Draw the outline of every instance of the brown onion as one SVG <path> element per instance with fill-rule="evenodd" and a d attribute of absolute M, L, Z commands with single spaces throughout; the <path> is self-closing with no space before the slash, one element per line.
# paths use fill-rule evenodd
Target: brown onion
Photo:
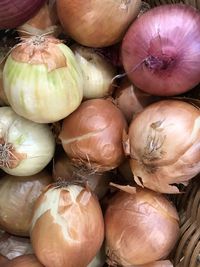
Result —
<path fill-rule="evenodd" d="M 189 180 L 195 176 L 200 172 L 200 155 L 199 151 L 200 143 L 200 109 L 186 102 L 175 100 L 164 100 L 153 104 L 147 107 L 139 114 L 135 118 L 132 122 L 129 129 L 128 140 L 125 144 L 125 149 L 131 156 L 130 162 L 135 181 L 140 185 L 163 193 L 178 193 L 179 191 L 175 184 L 182 184 L 187 185 Z"/>
<path fill-rule="evenodd" d="M 89 190 L 77 185 L 68 185 L 65 183 L 57 184 L 47 187 L 46 191 L 38 198 L 35 206 L 31 230 L 31 240 L 35 253 L 38 258 L 45 266 L 52 267 L 56 266 L 57 267 L 86 267 L 100 250 L 104 239 L 104 222 L 101 208 L 97 199 Z"/>
<path fill-rule="evenodd" d="M 20 256 L 12 260 L 7 262 L 2 266 L 0 267 L 44 267 L 44 265 L 42 265 L 34 255 L 30 254 L 31 255 L 26 255 Z"/>
<path fill-rule="evenodd" d="M 122 137 L 127 128 L 127 123 L 122 113 L 111 101 L 102 99 L 94 99 L 92 100 L 88 100 L 82 103 L 74 112 L 64 119 L 61 132 L 59 136 L 62 142 L 62 146 L 69 157 L 79 166 L 84 166 L 90 169 L 98 172 L 112 170 L 121 164 L 125 157 L 122 145 Z"/>
<path fill-rule="evenodd" d="M 104 0 L 99 1 L 99 0 L 88 1 L 76 0 L 57 0 L 57 8 L 58 16 L 63 27 L 67 34 L 68 34 L 75 40 L 80 44 L 92 47 L 99 47 L 108 46 L 118 42 L 120 40 L 121 40 L 131 22 L 135 19 L 139 12 L 141 4 L 140 0 L 131 1 L 121 0 L 114 0 L 110 1 Z"/>
<path fill-rule="evenodd" d="M 79 181 L 84 183 L 86 184 L 87 183 L 91 190 L 96 194 L 99 199 L 103 198 L 109 188 L 109 184 L 111 180 L 111 175 L 109 172 L 97 173 L 91 173 L 86 170 L 85 170 L 74 165 L 72 161 L 67 157 L 66 153 L 62 152 L 54 159 L 53 173 L 53 177 L 55 181 L 63 180 L 71 182 L 75 181 Z"/>
<path fill-rule="evenodd" d="M 52 178 L 45 170 L 35 175 L 24 177 L 7 175 L 0 179 L 0 227 L 10 233 L 16 235 L 25 236 L 29 236 L 29 230 L 33 208 L 33 206 L 36 200 L 47 185 L 50 184 Z"/>
<path fill-rule="evenodd" d="M 120 86 L 115 92 L 115 96 L 114 96 L 116 104 L 121 111 L 122 111 L 128 122 L 129 123 L 130 123 L 136 113 L 141 112 L 145 107 L 154 102 L 158 100 L 159 98 L 151 95 L 142 91 L 135 86 L 126 78 L 127 79 L 124 79 L 120 85 Z"/>
<path fill-rule="evenodd" d="M 106 211 L 105 217 L 106 237 L 106 250 L 110 265 L 118 264 L 121 266 L 130 266 L 146 264 L 166 258 L 175 245 L 179 234 L 179 218 L 176 210 L 168 200 L 162 195 L 156 192 L 145 189 L 137 188 L 135 194 L 131 194 L 121 191 L 116 194 L 110 202 Z"/>

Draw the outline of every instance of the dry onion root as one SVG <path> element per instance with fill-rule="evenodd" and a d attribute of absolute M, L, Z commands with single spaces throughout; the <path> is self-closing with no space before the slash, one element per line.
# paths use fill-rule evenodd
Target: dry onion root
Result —
<path fill-rule="evenodd" d="M 106 251 L 108 258 L 108 263 L 112 266 L 118 266 L 118 265 L 126 267 L 131 266 L 149 264 L 155 261 L 166 258 L 175 245 L 179 235 L 179 220 L 177 211 L 167 199 L 159 193 L 145 189 L 137 188 L 135 193 L 130 194 L 122 191 L 116 193 L 116 194 L 111 200 L 106 211 L 105 217 L 106 239 Z"/>
<path fill-rule="evenodd" d="M 120 165 L 125 158 L 124 152 L 123 151 L 122 138 L 127 129 L 127 123 L 122 113 L 111 101 L 102 99 L 93 99 L 82 102 L 78 109 L 69 116 L 63 120 L 62 130 L 59 136 L 61 140 L 64 149 L 69 158 L 73 160 L 75 165 L 83 167 L 95 172 L 101 172 L 113 169 Z"/>
<path fill-rule="evenodd" d="M 200 170 L 200 155 L 199 151 L 200 141 L 200 111 L 197 107 L 183 101 L 173 100 L 164 100 L 150 105 L 134 118 L 129 129 L 128 139 L 124 143 L 127 154 L 130 154 L 130 164 L 136 183 L 140 185 L 162 193 L 179 193 L 179 190 L 176 185 L 181 184 L 187 185 L 190 179 L 197 175 Z"/>
<path fill-rule="evenodd" d="M 84 267 L 88 265 L 93 259 L 101 248 L 104 238 L 104 222 L 101 208 L 97 199 L 89 190 L 77 185 L 68 185 L 65 181 L 48 187 L 38 199 L 36 203 L 32 220 L 31 235 L 31 240 L 36 256 L 45 266 L 52 267 L 76 267 L 74 266 Z"/>

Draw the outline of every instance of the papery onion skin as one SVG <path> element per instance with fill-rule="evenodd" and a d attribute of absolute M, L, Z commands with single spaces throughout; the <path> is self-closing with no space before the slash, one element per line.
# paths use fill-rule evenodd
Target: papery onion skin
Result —
<path fill-rule="evenodd" d="M 116 74 L 116 70 L 113 65 L 97 54 L 93 48 L 86 47 L 76 44 L 70 47 L 73 51 L 78 62 L 82 70 L 84 79 L 84 84 L 83 95 L 84 99 L 102 98 L 110 95 L 114 89 L 112 85 L 112 80 Z"/>
<path fill-rule="evenodd" d="M 91 47 L 103 47 L 111 45 L 116 43 L 120 41 L 131 22 L 135 19 L 139 12 L 141 4 L 141 0 L 129 1 L 118 0 L 110 1 L 103 0 L 101 1 L 96 0 L 90 1 L 72 0 L 57 0 L 57 8 L 58 16 L 65 32 L 80 44 Z"/>
<path fill-rule="evenodd" d="M 55 140 L 50 129 L 48 125 L 35 123 L 31 121 L 25 119 L 19 116 L 13 111 L 11 107 L 0 107 L 0 140 L 2 152 L 0 158 L 0 165 L 3 170 L 4 171 L 9 174 L 19 176 L 24 176 L 33 175 L 43 170 L 51 160 L 53 157 L 55 149 Z"/>
<path fill-rule="evenodd" d="M 125 158 L 123 150 L 122 141 L 123 134 L 126 133 L 127 127 L 126 121 L 122 113 L 111 101 L 103 99 L 91 99 L 83 102 L 76 111 L 75 111 L 69 116 L 63 120 L 62 130 L 61 131 L 59 137 L 61 139 L 62 145 L 68 157 L 74 161 L 77 165 L 84 166 L 92 170 L 99 172 L 107 171 L 115 168 L 121 164 Z"/>
<path fill-rule="evenodd" d="M 128 140 L 125 144 L 127 151 L 129 151 L 131 157 L 130 162 L 135 181 L 141 186 L 163 193 L 179 193 L 179 190 L 175 184 L 182 184 L 187 185 L 190 179 L 197 175 L 200 170 L 200 155 L 199 151 L 200 141 L 200 111 L 197 107 L 183 101 L 173 100 L 163 100 L 150 105 L 135 117 L 129 128 Z"/>
<path fill-rule="evenodd" d="M 26 21 L 33 16 L 36 11 L 40 8 L 45 1 L 46 0 L 1 0 L 0 3 L 0 29 L 14 28 L 20 25 Z"/>
<path fill-rule="evenodd" d="M 70 48 L 64 44 L 60 40 L 50 36 L 32 36 L 34 37 L 27 38 L 11 52 L 6 61 L 3 73 L 3 78 L 4 90 L 10 105 L 17 114 L 35 122 L 42 123 L 49 123 L 61 120 L 74 111 L 81 103 L 83 95 L 83 80 L 82 73 Z"/>
<path fill-rule="evenodd" d="M 136 193 L 135 194 L 131 194 L 121 191 L 116 193 L 116 195 L 111 199 L 105 214 L 106 242 L 106 247 L 107 255 L 109 258 L 110 264 L 118 264 L 125 267 L 137 265 L 147 264 L 167 257 L 175 245 L 179 235 L 179 220 L 177 211 L 167 199 L 162 195 L 151 190 L 137 188 Z"/>
<path fill-rule="evenodd" d="M 43 267 L 45 266 L 41 264 L 33 254 L 29 254 L 31 255 L 26 255 L 20 256 L 12 260 L 5 263 L 2 267 Z"/>
<path fill-rule="evenodd" d="M 31 241 L 37 257 L 46 267 L 77 267 L 75 266 L 83 267 L 87 266 L 99 251 L 102 245 L 104 238 L 104 222 L 101 208 L 95 196 L 93 196 L 91 192 L 81 186 L 73 185 L 66 186 L 62 183 L 60 188 L 58 183 L 58 186 L 51 185 L 38 199 L 35 206 L 32 222 L 31 235 Z"/>
<path fill-rule="evenodd" d="M 7 175 L 0 179 L 0 227 L 6 231 L 12 234 L 22 236 L 29 236 L 29 232 L 34 204 L 37 199 L 47 185 L 48 185 L 52 182 L 52 178 L 47 171 L 43 171 L 33 176 L 29 176 L 23 177 Z"/>
<path fill-rule="evenodd" d="M 122 45 L 122 62 L 129 79 L 140 89 L 151 94 L 165 96 L 175 95 L 180 94 L 189 90 L 199 83 L 200 79 L 200 51 L 199 47 L 200 37 L 200 16 L 199 11 L 190 6 L 182 4 L 174 4 L 170 5 L 164 5 L 150 9 L 135 21 L 130 27 L 124 37 Z"/>

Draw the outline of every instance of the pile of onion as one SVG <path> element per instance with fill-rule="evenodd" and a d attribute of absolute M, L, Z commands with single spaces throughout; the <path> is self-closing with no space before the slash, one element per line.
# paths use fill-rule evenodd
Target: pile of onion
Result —
<path fill-rule="evenodd" d="M 162 193 L 179 193 L 177 186 L 179 184 L 187 185 L 190 179 L 197 175 L 200 171 L 200 155 L 199 151 L 200 141 L 200 111 L 198 107 L 187 102 L 176 100 L 163 100 L 150 105 L 137 115 L 135 117 L 130 125 L 127 140 L 124 141 L 124 146 L 126 151 L 130 156 L 130 164 L 136 183 L 140 185 Z"/>
<path fill-rule="evenodd" d="M 7 175 L 0 179 L 0 227 L 9 233 L 21 236 L 29 236 L 29 232 L 32 215 L 34 203 L 47 185 L 51 184 L 52 178 L 45 170 L 35 175 L 23 177 L 19 176 L 15 176 Z"/>
<path fill-rule="evenodd" d="M 122 47 L 122 62 L 129 79 L 140 89 L 151 94 L 167 96 L 180 94 L 189 90 L 200 82 L 200 49 L 199 45 L 200 41 L 200 15 L 199 11 L 188 5 L 180 4 L 173 4 L 169 5 L 163 5 L 151 9 L 134 21 L 126 33 L 123 40 Z"/>
<path fill-rule="evenodd" d="M 36 255 L 31 254 L 30 255 L 26 255 L 20 256 L 12 260 L 6 262 L 0 267 L 43 267 L 45 266 L 41 264 L 35 256 Z"/>
<path fill-rule="evenodd" d="M 112 266 L 120 265 L 125 267 L 130 266 L 149 264 L 155 261 L 166 258 L 174 247 L 179 236 L 179 220 L 177 211 L 167 199 L 162 195 L 153 191 L 145 189 L 137 188 L 135 193 L 131 194 L 121 191 L 116 193 L 116 195 L 111 199 L 105 214 L 106 242 L 106 251 L 108 258 L 108 263 Z"/>
<path fill-rule="evenodd" d="M 141 4 L 141 0 L 128 1 L 120 0 L 110 0 L 112 1 L 102 0 L 85 1 L 79 0 L 56 0 L 58 16 L 62 26 L 65 31 L 71 38 L 75 40 L 79 43 L 86 46 L 93 47 L 103 47 L 111 45 L 121 40 L 131 22 L 135 19 L 139 12 Z"/>
<path fill-rule="evenodd" d="M 72 267 L 76 266 L 83 267 L 87 266 L 93 259 L 101 248 L 104 238 L 104 221 L 102 212 L 98 201 L 91 191 L 79 185 L 67 185 L 66 181 L 48 187 L 40 196 L 37 200 L 35 205 L 31 229 L 31 241 L 36 255 L 40 262 L 46 266 L 66 267 Z"/>
<path fill-rule="evenodd" d="M 82 102 L 78 109 L 69 116 L 63 120 L 62 129 L 59 138 L 61 139 L 62 145 L 69 158 L 72 159 L 75 165 L 97 172 L 107 171 L 115 168 L 121 164 L 125 157 L 123 150 L 122 139 L 124 133 L 126 133 L 127 125 L 126 121 L 122 113 L 111 101 L 102 99 L 93 99 Z"/>

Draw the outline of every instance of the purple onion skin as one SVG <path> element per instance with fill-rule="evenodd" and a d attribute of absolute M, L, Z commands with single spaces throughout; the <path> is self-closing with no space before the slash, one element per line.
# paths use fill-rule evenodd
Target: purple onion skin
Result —
<path fill-rule="evenodd" d="M 129 78 L 137 87 L 146 92 L 154 95 L 167 96 L 177 95 L 188 91 L 197 85 L 200 81 L 200 12 L 192 7 L 184 4 L 173 4 L 169 5 L 164 5 L 153 8 L 145 13 L 133 22 L 123 39 L 121 53 L 123 66 Z"/>
<path fill-rule="evenodd" d="M 45 2 L 45 0 L 0 0 L 0 29 L 9 29 L 17 27 L 21 25 L 32 17 L 39 9 Z"/>

